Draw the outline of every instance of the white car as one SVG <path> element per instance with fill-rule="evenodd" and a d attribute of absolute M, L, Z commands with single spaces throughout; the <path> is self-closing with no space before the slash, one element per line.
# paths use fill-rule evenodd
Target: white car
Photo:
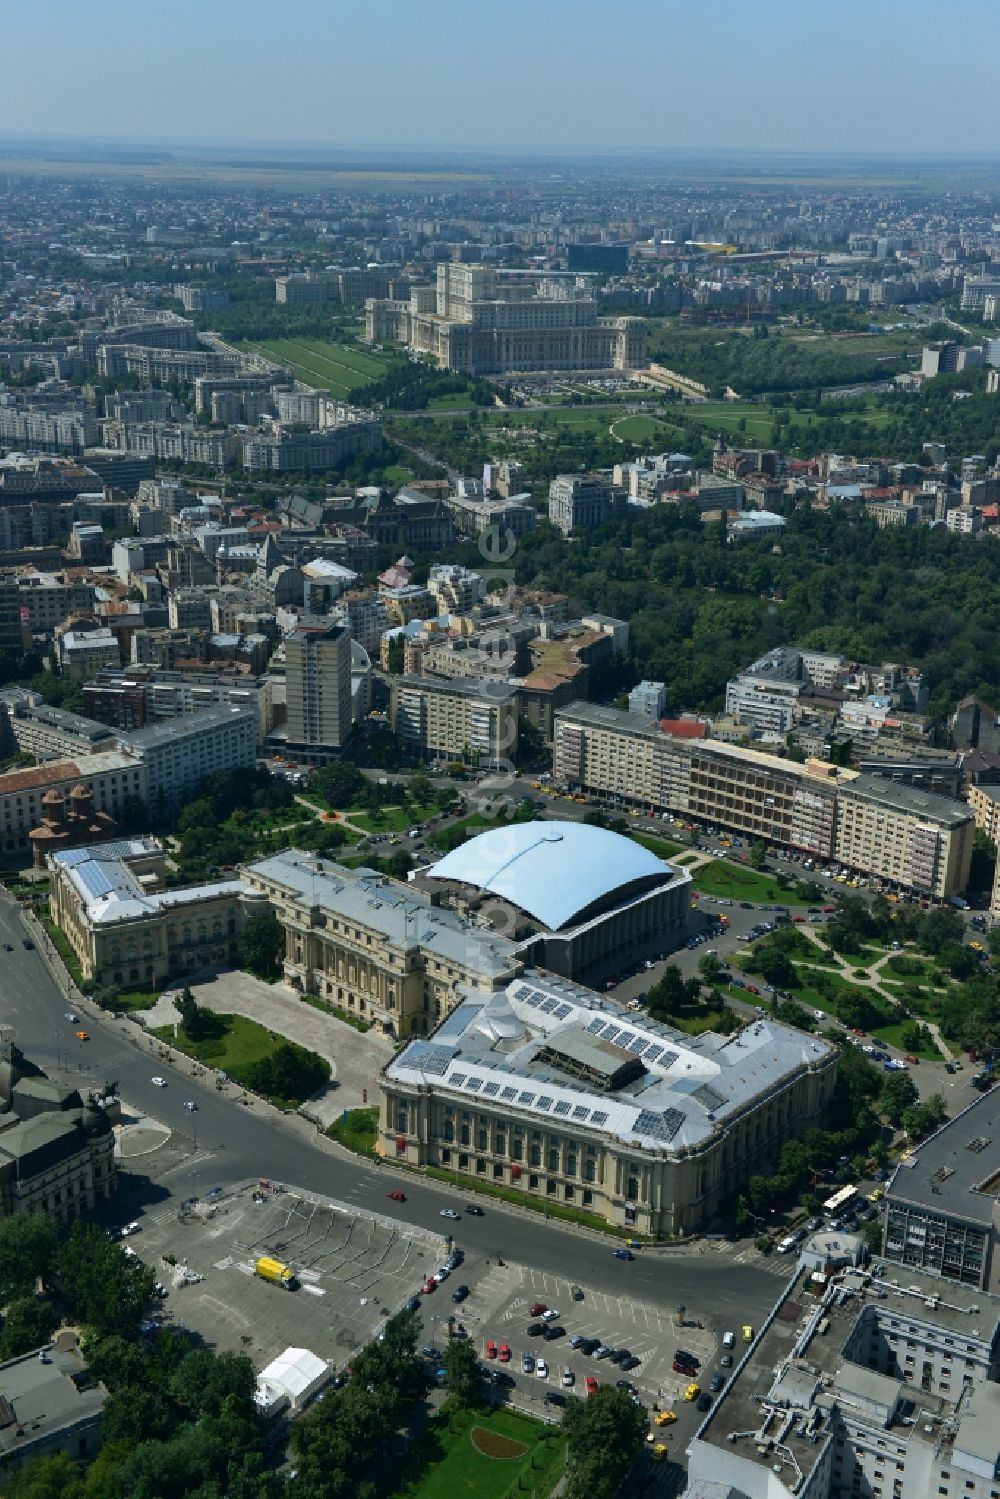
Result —
<path fill-rule="evenodd" d="M 194 1101 L 185 1101 L 183 1106 L 186 1110 L 191 1111 L 196 1111 L 198 1106 Z"/>
<path fill-rule="evenodd" d="M 541 1314 L 541 1320 L 544 1322 L 552 1322 L 557 1320 L 561 1314 L 556 1308 L 550 1308 Z"/>
<path fill-rule="evenodd" d="M 121 1230 L 121 1235 L 124 1237 L 135 1233 L 140 1232 L 140 1225 L 138 1221 L 132 1221 L 124 1226 Z"/>
<path fill-rule="evenodd" d="M 447 1266 L 443 1266 L 434 1273 L 432 1278 L 439 1284 L 443 1283 L 450 1275 L 450 1271 Z"/>
<path fill-rule="evenodd" d="M 162 1088 L 167 1086 L 166 1080 L 160 1076 L 153 1076 L 151 1080 L 154 1086 Z"/>
<path fill-rule="evenodd" d="M 71 1011 L 65 1012 L 65 1017 L 70 1023 L 77 1023 L 79 1018 L 77 1014 Z"/>
<path fill-rule="evenodd" d="M 549 1372 L 547 1362 L 543 1359 L 536 1360 L 535 1373 L 538 1378 L 547 1379 Z"/>
<path fill-rule="evenodd" d="M 456 1221 L 460 1220 L 460 1214 L 456 1211 L 449 1208 L 441 1209 L 439 1215 L 444 1218 Z"/>

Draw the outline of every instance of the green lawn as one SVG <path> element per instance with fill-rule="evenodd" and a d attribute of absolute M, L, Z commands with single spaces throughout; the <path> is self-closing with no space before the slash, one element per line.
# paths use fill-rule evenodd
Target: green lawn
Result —
<path fill-rule="evenodd" d="M 682 851 L 682 846 L 645 833 L 630 833 L 630 837 L 660 858 L 666 860 L 672 859 Z"/>
<path fill-rule="evenodd" d="M 188 1038 L 182 1027 L 178 1026 L 176 1034 L 173 1024 L 156 1028 L 153 1033 L 193 1058 L 226 1072 L 241 1065 L 258 1061 L 269 1055 L 285 1039 L 249 1018 L 236 1015 L 220 1015 L 223 1035 L 203 1040 L 193 1041 Z"/>
<path fill-rule="evenodd" d="M 334 396 L 348 398 L 357 390 L 371 381 L 379 379 L 391 368 L 401 362 L 399 358 L 374 354 L 353 343 L 336 343 L 318 339 L 291 338 L 249 343 L 244 346 L 289 367 L 298 379 L 311 387 L 329 389 Z"/>
<path fill-rule="evenodd" d="M 781 904 L 790 906 L 809 904 L 793 890 L 783 890 L 773 876 L 759 873 L 748 867 L 739 866 L 724 860 L 713 860 L 694 871 L 692 877 L 695 888 L 705 894 L 750 901 L 756 904 Z"/>
<path fill-rule="evenodd" d="M 369 831 L 392 832 L 403 831 L 438 813 L 439 808 L 431 803 L 425 806 L 409 803 L 405 805 L 383 807 L 376 812 L 363 808 L 350 808 L 342 813 L 350 822 Z"/>
<path fill-rule="evenodd" d="M 663 424 L 650 416 L 636 414 L 618 418 L 613 423 L 614 435 L 627 441 L 641 443 L 655 440 L 664 430 Z"/>
<path fill-rule="evenodd" d="M 449 847 L 449 835 L 460 829 L 468 836 L 512 822 L 518 823 L 532 820 L 535 814 L 534 807 L 517 805 L 512 818 L 500 816 L 490 817 L 481 812 L 475 812 L 435 830 L 428 835 L 428 841 L 434 849 L 444 850 Z"/>
<path fill-rule="evenodd" d="M 443 1412 L 433 1418 L 412 1444 L 404 1459 L 379 1485 L 380 1496 L 390 1499 L 502 1499 L 518 1493 L 543 1499 L 551 1493 L 562 1474 L 565 1460 L 565 1440 L 558 1428 L 548 1427 L 516 1412 L 499 1407 L 472 1412 L 464 1411 Z M 488 1453 L 490 1437 L 510 1442 L 510 1456 Z M 477 1432 L 486 1451 L 481 1451 L 474 1438 Z"/>
<path fill-rule="evenodd" d="M 327 1128 L 327 1134 L 347 1148 L 360 1155 L 373 1156 L 378 1126 L 378 1107 L 348 1110 L 346 1121 L 342 1116 Z"/>

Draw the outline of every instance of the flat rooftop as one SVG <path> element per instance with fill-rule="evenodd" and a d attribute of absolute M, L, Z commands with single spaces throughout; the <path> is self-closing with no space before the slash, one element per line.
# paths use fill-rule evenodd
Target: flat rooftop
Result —
<path fill-rule="evenodd" d="M 0 1456 L 12 1453 L 22 1447 L 39 1445 L 47 1434 L 57 1433 L 83 1419 L 94 1419 L 101 1409 L 106 1392 L 103 1386 L 91 1376 L 82 1357 L 76 1349 L 63 1351 L 53 1347 L 48 1349 L 46 1362 L 42 1362 L 35 1351 L 0 1366 Z"/>
<path fill-rule="evenodd" d="M 890 1202 L 903 1203 L 989 1227 L 1000 1207 L 1000 1087 L 982 1095 L 901 1161 L 886 1192 Z"/>
<path fill-rule="evenodd" d="M 831 1410 L 835 1406 L 864 1423 L 896 1430 L 902 1442 L 926 1442 L 932 1449 L 944 1437 L 942 1423 L 954 1414 L 955 1402 L 855 1362 L 848 1353 L 854 1329 L 867 1308 L 878 1317 L 907 1317 L 930 1328 L 963 1333 L 989 1347 L 1000 1315 L 1000 1301 L 975 1288 L 945 1285 L 937 1278 L 876 1260 L 868 1270 L 849 1269 L 830 1277 L 835 1294 L 824 1298 L 809 1269 L 803 1268 L 784 1291 L 750 1350 L 700 1429 L 697 1440 L 766 1466 L 779 1466 L 786 1487 L 797 1491 L 796 1468 L 806 1476 L 823 1456 L 827 1438 L 832 1434 Z M 757 1449 L 769 1441 L 775 1443 L 762 1455 Z"/>
<path fill-rule="evenodd" d="M 973 813 L 967 804 L 905 783 L 891 781 L 875 775 L 858 774 L 846 789 L 852 798 L 867 800 L 879 806 L 887 806 L 955 829 L 972 820 Z"/>

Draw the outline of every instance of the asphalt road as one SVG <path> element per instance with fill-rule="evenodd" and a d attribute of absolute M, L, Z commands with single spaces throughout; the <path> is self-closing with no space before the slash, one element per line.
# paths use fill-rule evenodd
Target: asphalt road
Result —
<path fill-rule="evenodd" d="M 172 1196 L 200 1195 L 211 1186 L 262 1175 L 440 1232 L 452 1230 L 470 1258 L 505 1258 L 558 1276 L 570 1265 L 581 1282 L 618 1294 L 624 1290 L 672 1310 L 680 1302 L 709 1325 L 757 1318 L 774 1303 L 781 1286 L 774 1274 L 734 1263 L 732 1255 L 709 1249 L 640 1251 L 632 1263 L 613 1259 L 609 1242 L 570 1230 L 535 1214 L 490 1204 L 482 1218 L 464 1217 L 458 1225 L 439 1217 L 443 1206 L 463 1207 L 464 1195 L 386 1166 L 357 1161 L 321 1144 L 301 1119 L 283 1120 L 263 1105 L 242 1106 L 238 1088 L 217 1092 L 208 1073 L 194 1076 L 195 1064 L 172 1060 L 127 1022 L 104 1015 L 93 1006 L 76 1004 L 79 1027 L 64 1018 L 70 1006 L 38 952 L 23 950 L 24 920 L 15 900 L 0 895 L 0 940 L 13 943 L 13 953 L 0 952 L 0 1022 L 13 1025 L 18 1046 L 49 1073 L 84 1087 L 115 1078 L 125 1105 L 169 1126 L 183 1150 L 162 1176 L 156 1156 L 137 1159 L 122 1180 L 124 1203 L 111 1211 L 115 1220 Z M 386 1192 L 399 1185 L 407 1193 L 404 1205 L 388 1201 Z M 79 1043 L 73 1034 L 85 1027 L 91 1040 Z M 198 1102 L 196 1114 L 182 1107 L 186 1099 Z M 167 1080 L 165 1089 L 152 1084 L 154 1074 Z"/>

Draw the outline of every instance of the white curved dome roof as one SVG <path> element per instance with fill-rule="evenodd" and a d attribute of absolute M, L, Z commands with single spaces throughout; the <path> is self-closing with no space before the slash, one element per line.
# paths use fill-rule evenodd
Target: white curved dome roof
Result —
<path fill-rule="evenodd" d="M 534 821 L 500 826 L 476 836 L 438 861 L 428 873 L 430 877 L 465 883 L 493 893 L 522 909 L 551 930 L 558 930 L 595 902 L 634 882 L 667 874 L 667 867 L 646 848 L 622 835 L 580 822 Z"/>

